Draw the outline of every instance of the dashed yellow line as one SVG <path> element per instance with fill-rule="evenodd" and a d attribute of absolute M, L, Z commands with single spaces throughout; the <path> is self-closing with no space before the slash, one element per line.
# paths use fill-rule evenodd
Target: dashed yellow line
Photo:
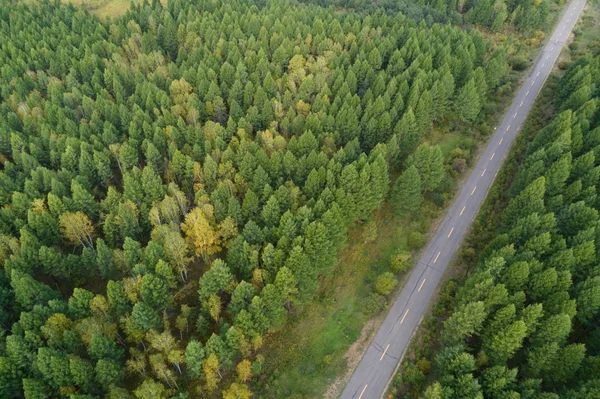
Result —
<path fill-rule="evenodd" d="M 484 169 L 481 174 L 481 177 L 483 177 L 487 169 Z"/>
<path fill-rule="evenodd" d="M 388 344 L 385 349 L 380 358 L 380 362 L 383 359 L 390 345 Z"/>
<path fill-rule="evenodd" d="M 423 280 L 418 289 L 418 291 L 419 293 L 422 288 L 426 280 L 427 279 L 423 279 Z"/>
<path fill-rule="evenodd" d="M 433 263 L 435 264 L 437 261 L 441 253 L 442 252 L 438 252 L 438 253 L 435 258 Z"/>
<path fill-rule="evenodd" d="M 495 155 L 495 153 L 493 153 L 490 159 L 490 160 L 494 160 L 493 159 Z"/>
<path fill-rule="evenodd" d="M 528 96 L 530 91 L 528 90 L 526 94 L 526 96 Z"/>
<path fill-rule="evenodd" d="M 461 211 L 459 216 L 463 216 L 462 215 L 465 210 L 466 206 L 463 206 L 462 210 Z"/>
<path fill-rule="evenodd" d="M 471 193 L 471 197 L 473 195 L 477 187 L 478 186 L 475 186 L 472 191 Z"/>
<path fill-rule="evenodd" d="M 452 235 L 454 228 L 455 227 L 452 227 L 447 237 L 448 238 L 450 238 L 451 234 Z"/>
<path fill-rule="evenodd" d="M 400 322 L 400 324 L 402 324 L 409 311 L 409 309 L 407 309 L 405 313 Z"/>
<path fill-rule="evenodd" d="M 498 144 L 499 145 L 501 145 L 503 141 L 503 138 L 501 138 Z"/>
<path fill-rule="evenodd" d="M 508 125 L 508 128 L 507 126 L 506 131 L 509 131 L 511 126 L 512 125 Z"/>
<path fill-rule="evenodd" d="M 365 385 L 361 393 L 358 398 L 359 399 L 361 399 L 368 385 L 369 384 L 365 384 Z"/>

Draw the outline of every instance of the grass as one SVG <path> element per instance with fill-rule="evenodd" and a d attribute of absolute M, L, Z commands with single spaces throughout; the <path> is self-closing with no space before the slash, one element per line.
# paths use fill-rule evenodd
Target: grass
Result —
<path fill-rule="evenodd" d="M 65 3 L 70 3 L 79 8 L 87 10 L 102 19 L 109 17 L 114 18 L 123 15 L 130 8 L 131 0 L 60 0 Z M 133 0 L 135 4 L 143 2 L 141 0 Z"/>
<path fill-rule="evenodd" d="M 587 54 L 591 51 L 596 52 L 600 50 L 600 35 L 597 33 L 600 32 L 600 7 L 597 3 L 593 3 L 587 5 L 579 26 L 574 31 L 576 38 L 574 42 L 570 44 L 570 55 L 572 59 Z"/>

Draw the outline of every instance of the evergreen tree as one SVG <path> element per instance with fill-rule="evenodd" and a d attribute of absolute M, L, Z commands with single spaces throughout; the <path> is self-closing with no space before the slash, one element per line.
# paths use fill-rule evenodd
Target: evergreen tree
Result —
<path fill-rule="evenodd" d="M 423 199 L 422 193 L 421 180 L 418 170 L 415 165 L 412 165 L 400 175 L 392 187 L 391 196 L 392 205 L 396 216 L 398 217 L 402 217 L 418 210 Z"/>

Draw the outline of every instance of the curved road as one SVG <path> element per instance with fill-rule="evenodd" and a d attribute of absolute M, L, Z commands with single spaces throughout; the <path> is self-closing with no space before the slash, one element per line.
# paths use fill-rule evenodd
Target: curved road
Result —
<path fill-rule="evenodd" d="M 382 397 L 407 347 L 413 333 L 420 321 L 435 291 L 442 276 L 463 238 L 471 222 L 476 215 L 506 155 L 520 128 L 559 55 L 562 48 L 578 19 L 585 4 L 585 0 L 573 0 L 537 61 L 531 73 L 524 82 L 502 122 L 498 127 L 466 183 L 411 274 L 408 281 L 396 300 L 341 395 L 341 399 L 374 399 Z"/>

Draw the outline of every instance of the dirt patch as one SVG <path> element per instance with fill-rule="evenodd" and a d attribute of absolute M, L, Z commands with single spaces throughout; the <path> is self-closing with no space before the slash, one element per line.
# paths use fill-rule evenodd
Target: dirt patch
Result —
<path fill-rule="evenodd" d="M 343 357 L 347 362 L 347 368 L 344 374 L 337 377 L 328 387 L 324 394 L 324 398 L 329 399 L 334 399 L 338 397 L 365 353 L 366 349 L 370 343 L 373 336 L 385 318 L 388 312 L 382 312 L 382 313 L 368 321 L 361 331 L 360 337 L 349 347 Z"/>

